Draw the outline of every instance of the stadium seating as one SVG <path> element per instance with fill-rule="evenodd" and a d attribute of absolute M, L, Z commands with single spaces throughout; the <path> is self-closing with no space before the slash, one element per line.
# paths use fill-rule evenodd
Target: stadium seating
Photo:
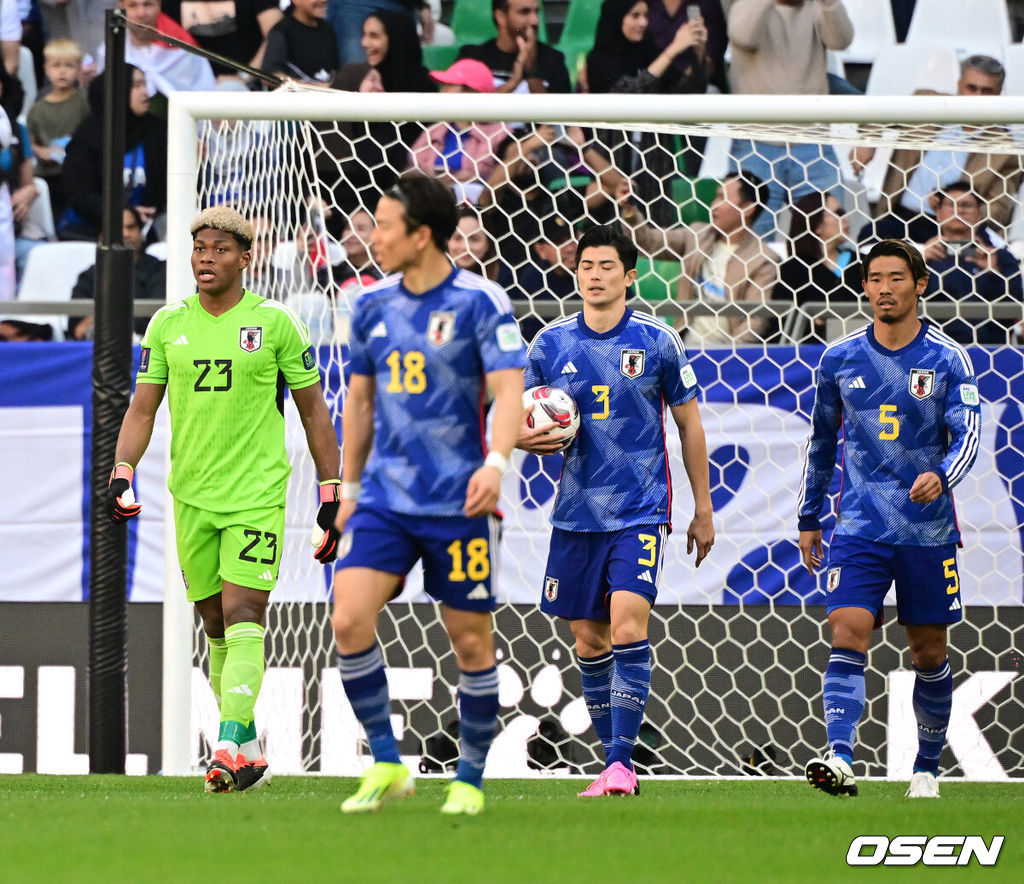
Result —
<path fill-rule="evenodd" d="M 422 47 L 423 63 L 426 68 L 431 71 L 440 71 L 447 70 L 456 59 L 460 48 L 459 44 L 445 46 L 431 45 Z"/>
<path fill-rule="evenodd" d="M 700 178 L 692 180 L 684 177 L 673 179 L 672 188 L 672 194 L 674 201 L 679 205 L 680 223 L 687 224 L 706 222 L 710 220 L 710 206 L 715 196 L 719 183 L 718 179 L 710 178 Z"/>
<path fill-rule="evenodd" d="M 1024 95 L 1024 44 L 1013 44 L 1003 47 L 1001 58 L 1006 69 L 1006 79 L 1004 83 L 1003 94 L 1010 95 Z"/>
<path fill-rule="evenodd" d="M 1006 4 L 1006 0 L 929 0 L 916 4 L 906 40 L 907 45 L 929 47 L 951 47 L 963 53 L 986 52 L 995 54 L 1001 46 L 1013 41 Z"/>
<path fill-rule="evenodd" d="M 168 243 L 165 241 L 160 241 L 151 244 L 145 248 L 145 252 L 151 256 L 163 261 L 167 261 L 168 251 Z"/>
<path fill-rule="evenodd" d="M 881 52 L 872 67 L 866 91 L 868 95 L 909 95 L 920 89 L 928 89 L 951 94 L 955 93 L 960 71 L 956 51 L 951 47 L 928 47 L 904 44 L 890 47 Z"/>
<path fill-rule="evenodd" d="M 334 341 L 335 329 L 334 318 L 334 308 L 330 300 L 321 291 L 299 291 L 288 294 L 285 302 L 300 318 L 306 325 L 310 332 L 311 341 L 314 347 L 329 345 Z"/>
<path fill-rule="evenodd" d="M 593 46 L 601 4 L 592 0 L 571 0 L 557 48 L 565 55 L 566 64 L 574 84 L 586 61 L 586 57 Z"/>
<path fill-rule="evenodd" d="M 296 261 L 300 256 L 295 242 L 291 240 L 282 240 L 275 246 L 271 259 L 271 265 L 276 269 L 282 271 L 290 271 L 294 266 Z M 328 259 L 330 264 L 334 265 L 344 261 L 346 256 L 345 249 L 335 239 L 329 239 L 327 243 L 328 249 Z M 303 261 L 308 263 L 308 259 L 303 257 Z"/>
<path fill-rule="evenodd" d="M 635 294 L 645 300 L 654 302 L 674 299 L 680 273 L 680 262 L 671 260 L 654 260 L 641 256 L 637 261 L 638 278 L 635 287 Z"/>
<path fill-rule="evenodd" d="M 29 253 L 18 294 L 19 300 L 26 301 L 60 302 L 70 300 L 73 287 L 80 273 L 96 263 L 96 245 L 88 242 L 53 242 L 38 245 Z M 54 340 L 63 339 L 66 322 L 64 317 L 55 315 L 37 316 L 27 316 L 28 321 L 52 325 L 55 331 Z"/>
<path fill-rule="evenodd" d="M 896 39 L 890 0 L 846 0 L 844 5 L 854 26 L 854 38 L 849 47 L 839 53 L 840 58 L 845 62 L 860 63 L 873 63 L 880 51 L 896 44 Z"/>

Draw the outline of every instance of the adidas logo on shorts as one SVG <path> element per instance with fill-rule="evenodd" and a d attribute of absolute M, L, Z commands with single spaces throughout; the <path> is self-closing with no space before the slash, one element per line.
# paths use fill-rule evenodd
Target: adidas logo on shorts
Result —
<path fill-rule="evenodd" d="M 273 581 L 274 577 L 273 572 L 269 569 L 268 569 L 259 576 L 259 580 L 269 581 Z"/>

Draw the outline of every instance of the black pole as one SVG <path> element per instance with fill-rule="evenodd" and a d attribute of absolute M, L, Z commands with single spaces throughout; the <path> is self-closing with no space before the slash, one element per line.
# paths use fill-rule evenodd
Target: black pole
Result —
<path fill-rule="evenodd" d="M 101 246 L 97 249 L 93 371 L 90 545 L 89 752 L 91 773 L 124 773 L 127 748 L 126 526 L 109 523 L 104 500 L 120 426 L 129 403 L 131 387 L 133 298 L 133 255 L 123 244 L 125 125 L 129 90 L 124 55 L 126 24 L 121 10 L 106 11 L 106 65 L 104 89 L 103 225 Z"/>

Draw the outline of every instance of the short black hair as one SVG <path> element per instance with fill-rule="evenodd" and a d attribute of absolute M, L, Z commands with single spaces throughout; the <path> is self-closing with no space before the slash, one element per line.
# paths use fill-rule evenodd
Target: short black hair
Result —
<path fill-rule="evenodd" d="M 941 205 L 942 200 L 949 199 L 952 203 L 956 195 L 970 195 L 981 208 L 984 205 L 983 200 L 974 191 L 971 184 L 967 181 L 963 180 L 958 180 L 947 185 L 939 190 L 937 193 Z"/>
<path fill-rule="evenodd" d="M 401 202 L 404 210 L 403 217 L 407 231 L 411 233 L 422 225 L 430 228 L 433 241 L 442 253 L 447 253 L 449 240 L 457 228 L 458 214 L 455 198 L 451 189 L 439 178 L 428 176 L 418 171 L 407 171 L 401 175 L 395 185 L 383 195 Z"/>
<path fill-rule="evenodd" d="M 768 200 L 768 186 L 759 176 L 747 171 L 736 171 L 726 175 L 722 182 L 723 190 L 728 181 L 737 180 L 740 184 L 740 195 L 745 205 L 756 204 L 756 209 L 750 220 L 755 221 L 764 210 Z"/>
<path fill-rule="evenodd" d="M 131 214 L 136 225 L 141 230 L 144 225 L 141 215 L 136 207 L 126 202 L 123 206 L 123 211 L 127 212 Z"/>
<path fill-rule="evenodd" d="M 606 225 L 594 225 L 585 230 L 579 240 L 576 251 L 576 261 L 578 266 L 585 248 L 593 247 L 610 246 L 615 249 L 627 272 L 636 268 L 638 251 L 633 239 L 624 232 L 618 223 Z"/>
<path fill-rule="evenodd" d="M 902 240 L 892 239 L 878 241 L 862 259 L 861 266 L 862 280 L 867 281 L 871 263 L 875 259 L 881 257 L 896 257 L 905 261 L 915 282 L 928 277 L 929 273 L 921 251 L 913 244 Z"/>

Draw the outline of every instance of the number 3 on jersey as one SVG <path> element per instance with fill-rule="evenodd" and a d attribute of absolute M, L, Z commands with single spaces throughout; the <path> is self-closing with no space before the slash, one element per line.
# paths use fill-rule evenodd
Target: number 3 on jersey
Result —
<path fill-rule="evenodd" d="M 400 351 L 395 350 L 387 357 L 386 362 L 390 370 L 390 379 L 385 391 L 389 393 L 399 393 L 404 392 L 412 394 L 422 393 L 426 389 L 427 383 L 425 372 L 425 358 L 423 353 L 419 351 L 408 351 L 403 357 Z"/>

